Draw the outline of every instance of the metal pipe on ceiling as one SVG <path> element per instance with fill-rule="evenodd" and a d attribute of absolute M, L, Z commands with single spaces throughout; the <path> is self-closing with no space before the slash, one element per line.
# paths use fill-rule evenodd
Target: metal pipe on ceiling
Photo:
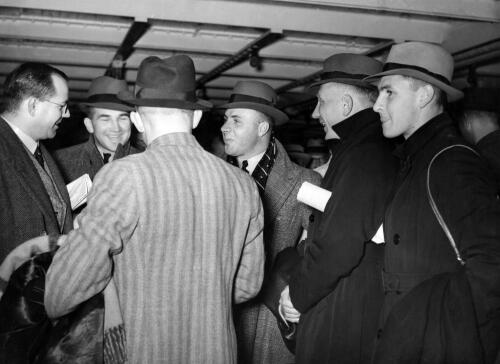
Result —
<path fill-rule="evenodd" d="M 264 48 L 282 38 L 284 34 L 267 31 L 258 38 L 227 59 L 222 63 L 197 80 L 197 88 L 202 88 L 205 84 L 214 79 L 227 70 L 236 66 L 248 59 L 253 55 L 257 55 L 258 51 Z"/>

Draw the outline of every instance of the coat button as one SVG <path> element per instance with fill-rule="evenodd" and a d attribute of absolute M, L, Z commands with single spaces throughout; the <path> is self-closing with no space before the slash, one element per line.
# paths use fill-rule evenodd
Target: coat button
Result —
<path fill-rule="evenodd" d="M 400 235 L 396 233 L 395 235 L 394 233 L 393 239 L 393 243 L 394 245 L 398 245 L 400 242 Z"/>
<path fill-rule="evenodd" d="M 309 217 L 309 222 L 312 223 L 314 222 L 314 214 L 311 214 Z"/>

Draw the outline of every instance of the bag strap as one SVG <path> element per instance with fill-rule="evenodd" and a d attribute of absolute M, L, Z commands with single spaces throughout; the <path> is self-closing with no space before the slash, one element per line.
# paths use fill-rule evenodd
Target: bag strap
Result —
<path fill-rule="evenodd" d="M 429 164 L 427 171 L 427 179 L 426 181 L 428 198 L 429 202 L 438 222 L 443 230 L 449 241 L 451 245 L 454 250 L 456 256 L 461 265 L 465 265 L 465 262 L 462 258 L 456 244 L 454 239 L 435 202 L 432 196 L 430 185 L 430 170 L 433 163 L 436 158 L 443 153 L 448 150 L 454 147 L 462 147 L 467 149 L 471 151 L 477 155 L 479 155 L 474 149 L 466 145 L 460 144 L 454 144 L 446 147 L 437 153 L 432 159 Z"/>

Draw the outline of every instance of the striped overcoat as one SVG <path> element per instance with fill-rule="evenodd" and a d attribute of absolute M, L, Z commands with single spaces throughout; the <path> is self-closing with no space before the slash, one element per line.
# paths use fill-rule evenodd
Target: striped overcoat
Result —
<path fill-rule="evenodd" d="M 264 261 L 263 238 L 263 211 L 256 185 L 247 174 L 203 150 L 190 133 L 173 133 L 164 135 L 154 140 L 144 153 L 129 156 L 104 166 L 96 176 L 86 210 L 81 214 L 80 228 L 68 234 L 67 242 L 57 253 L 47 274 L 45 302 L 48 315 L 57 317 L 71 310 L 75 305 L 102 290 L 113 275 L 116 284 L 126 332 L 128 358 L 130 363 L 234 363 L 236 359 L 236 341 L 231 308 L 232 302 L 242 302 L 256 295 L 262 283 Z"/>

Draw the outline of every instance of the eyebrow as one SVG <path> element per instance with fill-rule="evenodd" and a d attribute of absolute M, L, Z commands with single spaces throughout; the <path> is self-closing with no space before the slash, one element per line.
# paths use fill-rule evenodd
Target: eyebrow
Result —
<path fill-rule="evenodd" d="M 386 85 L 379 86 L 378 89 L 380 91 L 388 89 L 392 88 L 391 87 L 390 85 L 384 84 Z"/>

